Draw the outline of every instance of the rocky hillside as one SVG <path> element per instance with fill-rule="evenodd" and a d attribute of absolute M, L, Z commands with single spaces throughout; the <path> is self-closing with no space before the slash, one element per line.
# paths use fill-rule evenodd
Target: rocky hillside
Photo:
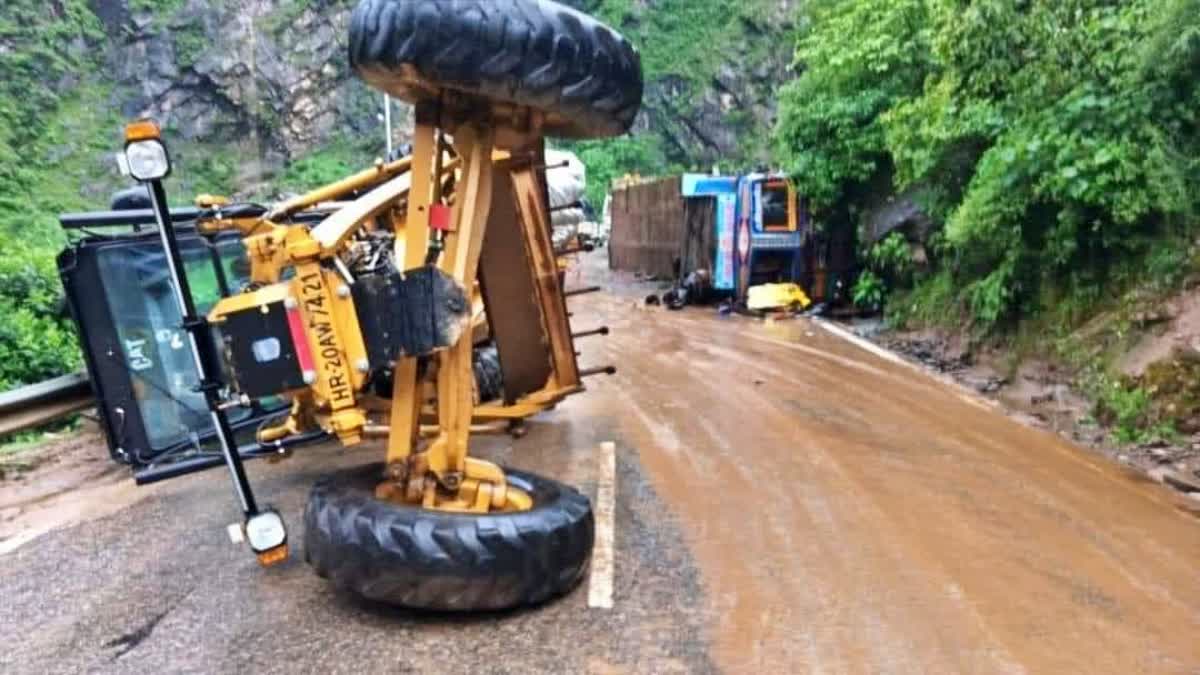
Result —
<path fill-rule="evenodd" d="M 90 7 L 104 27 L 105 43 L 101 75 L 112 80 L 113 106 L 124 118 L 147 115 L 159 120 L 185 149 L 180 159 L 185 164 L 201 157 L 221 157 L 204 171 L 226 185 L 211 187 L 256 192 L 285 165 L 335 141 L 368 152 L 384 145 L 379 116 L 381 99 L 350 74 L 346 58 L 346 23 L 353 3 L 349 0 L 249 0 L 242 2 L 199 0 L 92 0 Z"/>
<path fill-rule="evenodd" d="M 2 31 L 17 56 L 43 46 L 61 60 L 56 80 L 29 83 L 50 90 L 60 111 L 83 99 L 96 120 L 95 129 L 75 128 L 97 138 L 112 136 L 121 119 L 146 114 L 162 122 L 170 135 L 185 189 L 260 192 L 281 181 L 291 188 L 303 178 L 322 179 L 369 157 L 383 145 L 379 97 L 350 74 L 345 54 L 346 24 L 354 0 L 72 0 L 49 4 L 12 0 L 0 14 L 14 29 Z M 646 105 L 634 139 L 585 146 L 597 163 L 600 180 L 631 170 L 653 173 L 676 167 L 708 167 L 720 160 L 732 165 L 767 162 L 766 140 L 775 118 L 774 91 L 787 76 L 792 56 L 792 18 L 797 0 L 751 0 L 738 4 L 715 0 L 570 0 L 569 4 L 598 15 L 622 29 L 642 50 L 648 78 Z M 93 202 L 109 186 L 108 172 L 92 172 L 80 189 Z M 397 104 L 397 137 L 403 140 L 409 110 Z M 76 154 L 70 146 L 56 152 L 91 163 L 91 152 Z M 300 166 L 290 175 L 279 171 L 308 156 L 308 166 Z M 56 44 L 44 42 L 46 28 L 65 38 Z M 64 138 L 67 147 L 81 139 Z"/>
<path fill-rule="evenodd" d="M 641 50 L 647 81 L 643 112 L 631 138 L 576 145 L 589 169 L 589 194 L 594 201 L 601 199 L 609 180 L 630 171 L 653 175 L 685 170 L 709 170 L 718 163 L 727 171 L 772 164 L 770 140 L 777 116 L 777 94 L 781 85 L 793 77 L 792 64 L 801 0 L 572 0 L 568 3 L 600 17 L 626 34 Z"/>
<path fill-rule="evenodd" d="M 383 154 L 382 97 L 350 74 L 346 56 L 347 22 L 354 0 L 5 0 L 0 3 L 0 245 L 6 250 L 0 264 L 0 390 L 76 368 L 79 357 L 69 322 L 59 314 L 59 287 L 53 259 L 66 240 L 55 219 L 60 212 L 104 208 L 113 189 L 124 186 L 113 161 L 123 121 L 147 114 L 163 124 L 176 167 L 169 189 L 178 202 L 203 191 L 266 198 L 333 180 Z M 598 205 L 610 180 L 626 173 L 660 174 L 683 169 L 740 168 L 769 162 L 768 140 L 776 115 L 774 92 L 790 75 L 798 0 L 568 0 L 569 4 L 599 16 L 624 32 L 641 49 L 647 81 L 645 108 L 631 137 L 573 144 L 590 169 L 590 196 Z M 396 104 L 396 141 L 404 141 L 411 115 L 405 106 Z"/>
<path fill-rule="evenodd" d="M 741 159 L 769 160 L 766 138 L 775 121 L 777 88 L 789 78 L 794 52 L 793 36 L 799 0 L 751 0 L 736 3 L 723 0 L 575 0 L 570 3 L 603 18 L 623 31 L 641 49 L 648 80 L 645 107 L 639 130 L 657 135 L 667 159 L 686 164 L 700 164 Z"/>
<path fill-rule="evenodd" d="M 349 73 L 344 50 L 350 0 L 64 0 L 50 4 L 27 0 L 6 0 L 0 11 L 0 141 L 0 218 L 0 234 L 38 230 L 34 243 L 56 244 L 53 215 L 60 210 L 101 207 L 118 181 L 111 157 L 118 145 L 121 121 L 138 116 L 152 116 L 164 126 L 177 165 L 176 194 L 204 191 L 258 193 L 298 187 L 327 175 L 312 175 L 311 152 L 327 147 L 337 149 L 318 162 L 329 177 L 346 170 L 382 148 L 381 99 Z"/>

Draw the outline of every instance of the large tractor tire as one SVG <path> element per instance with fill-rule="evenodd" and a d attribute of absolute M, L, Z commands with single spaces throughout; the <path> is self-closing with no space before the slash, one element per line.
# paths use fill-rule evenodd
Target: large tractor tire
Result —
<path fill-rule="evenodd" d="M 445 611 L 499 610 L 540 603 L 574 589 L 588 569 L 593 544 L 594 522 L 589 499 L 571 487 L 524 472 L 506 471 L 510 484 L 531 494 L 535 505 L 530 511 L 479 515 L 433 511 L 381 501 L 374 497 L 374 487 L 382 480 L 382 465 L 372 465 L 334 474 L 319 481 L 312 490 L 305 514 L 305 558 L 320 576 L 330 579 L 336 586 L 373 601 L 408 608 Z"/>
<path fill-rule="evenodd" d="M 632 45 L 613 29 L 582 13 L 549 0 L 362 0 L 352 15 L 350 27 L 350 62 L 361 77 L 376 88 L 414 104 L 432 98 L 441 90 L 450 90 L 486 99 L 535 109 L 545 114 L 544 132 L 549 136 L 587 138 L 615 136 L 628 132 L 640 108 L 644 88 L 639 55 Z"/>

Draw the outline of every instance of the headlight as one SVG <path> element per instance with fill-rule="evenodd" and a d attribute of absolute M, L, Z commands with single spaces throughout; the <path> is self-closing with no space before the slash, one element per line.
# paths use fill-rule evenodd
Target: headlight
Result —
<path fill-rule="evenodd" d="M 272 511 L 264 511 L 248 520 L 245 526 L 247 540 L 253 550 L 257 553 L 262 553 L 283 545 L 286 540 L 286 532 L 284 524 L 280 516 Z"/>
<path fill-rule="evenodd" d="M 125 154 L 130 174 L 134 179 L 141 181 L 159 180 L 166 177 L 171 171 L 170 161 L 165 146 L 158 140 L 146 140 L 129 143 L 126 147 Z"/>

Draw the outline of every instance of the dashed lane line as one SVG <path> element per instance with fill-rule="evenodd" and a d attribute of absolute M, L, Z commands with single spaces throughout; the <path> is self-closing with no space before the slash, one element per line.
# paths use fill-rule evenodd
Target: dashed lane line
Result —
<path fill-rule="evenodd" d="M 601 443 L 597 456 L 596 499 L 594 507 L 595 529 L 595 538 L 589 583 L 588 604 L 591 608 L 611 609 L 613 605 L 615 514 L 615 442 Z"/>

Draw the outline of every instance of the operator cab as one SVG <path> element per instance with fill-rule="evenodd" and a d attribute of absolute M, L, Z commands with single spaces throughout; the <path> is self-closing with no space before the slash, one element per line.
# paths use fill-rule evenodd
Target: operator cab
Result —
<path fill-rule="evenodd" d="M 138 469 L 180 458 L 219 457 L 214 440 L 213 423 L 202 394 L 197 391 L 198 376 L 188 348 L 164 252 L 154 229 L 153 217 L 132 189 L 116 194 L 115 205 L 133 207 L 105 212 L 63 215 L 59 220 L 74 240 L 58 257 L 58 269 L 78 328 L 88 373 L 99 402 L 100 419 L 113 459 Z M 203 237 L 192 224 L 201 213 L 197 208 L 172 209 L 183 262 L 197 309 L 206 313 L 222 298 L 238 293 L 249 283 L 249 267 L 244 246 L 235 232 Z M 265 397 L 252 401 L 249 407 L 234 407 L 226 412 L 241 444 L 253 444 L 257 425 L 286 411 L 286 404 L 280 397 Z"/>

